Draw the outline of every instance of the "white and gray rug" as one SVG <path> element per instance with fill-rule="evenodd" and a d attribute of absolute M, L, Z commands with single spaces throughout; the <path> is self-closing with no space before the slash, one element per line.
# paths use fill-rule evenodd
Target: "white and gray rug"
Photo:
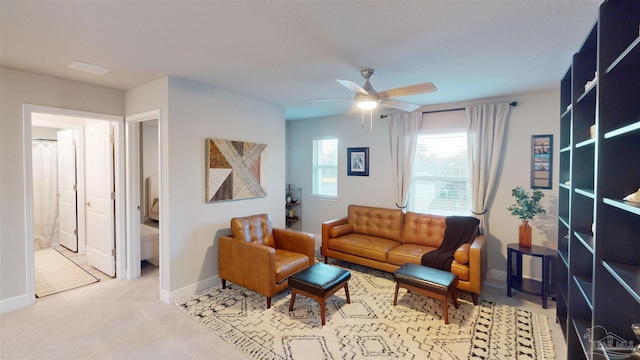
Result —
<path fill-rule="evenodd" d="M 321 326 L 318 303 L 299 294 L 296 298 L 294 311 L 289 312 L 290 290 L 274 296 L 271 309 L 266 309 L 266 297 L 234 284 L 223 290 L 217 287 L 176 302 L 176 306 L 189 316 L 253 359 L 498 359 L 555 359 L 547 317 L 514 307 L 483 300 L 475 307 L 467 294 L 461 294 L 460 309 L 455 309 L 449 301 L 449 326 L 443 323 L 441 302 L 401 289 L 397 306 L 393 306 L 394 283 L 391 274 L 351 264 L 341 264 L 353 274 L 349 283 L 351 303 L 347 305 L 343 289 L 327 300 L 326 326 Z"/>

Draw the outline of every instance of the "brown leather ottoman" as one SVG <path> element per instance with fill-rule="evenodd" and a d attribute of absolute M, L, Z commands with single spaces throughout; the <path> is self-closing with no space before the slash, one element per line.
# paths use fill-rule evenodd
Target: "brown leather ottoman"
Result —
<path fill-rule="evenodd" d="M 293 310 L 296 294 L 300 294 L 306 296 L 315 300 L 319 303 L 321 312 L 321 323 L 325 326 L 325 301 L 341 288 L 345 288 L 347 303 L 351 303 L 348 288 L 348 281 L 351 276 L 349 271 L 333 266 L 320 263 L 316 263 L 310 267 L 295 274 L 289 277 L 288 281 L 289 285 L 292 289 L 289 311 Z"/>
<path fill-rule="evenodd" d="M 394 274 L 394 279 L 396 282 L 396 286 L 394 298 L 394 307 L 397 302 L 398 292 L 400 287 L 404 288 L 408 290 L 443 301 L 443 315 L 445 324 L 449 324 L 448 319 L 447 299 L 450 295 L 454 303 L 455 308 L 458 309 L 457 294 L 456 288 L 458 281 L 458 276 L 449 272 L 420 265 L 408 263 L 398 269 Z"/>

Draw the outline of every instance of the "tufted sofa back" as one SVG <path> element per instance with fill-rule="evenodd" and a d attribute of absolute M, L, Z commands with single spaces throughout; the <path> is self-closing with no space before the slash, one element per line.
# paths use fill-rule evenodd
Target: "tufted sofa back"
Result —
<path fill-rule="evenodd" d="M 354 205 L 349 205 L 348 210 L 348 222 L 353 228 L 353 233 L 382 237 L 400 242 L 402 241 L 403 223 L 403 212 L 399 209 L 391 209 Z"/>
<path fill-rule="evenodd" d="M 434 247 L 438 247 L 442 244 L 446 227 L 446 217 L 436 215 L 420 214 L 412 212 L 407 212 L 405 215 L 404 226 L 404 237 L 402 241 L 403 243 L 424 245 Z"/>
<path fill-rule="evenodd" d="M 244 240 L 244 241 L 256 243 L 272 247 L 275 247 L 275 242 L 273 234 L 273 230 L 269 214 L 251 215 L 253 216 L 231 218 L 231 230 L 233 238 Z"/>

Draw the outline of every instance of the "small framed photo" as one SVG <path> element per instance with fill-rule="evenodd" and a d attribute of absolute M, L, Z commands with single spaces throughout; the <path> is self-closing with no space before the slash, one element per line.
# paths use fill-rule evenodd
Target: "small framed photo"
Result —
<path fill-rule="evenodd" d="M 348 148 L 347 150 L 348 170 L 347 175 L 352 176 L 369 176 L 369 147 L 360 147 L 358 148 Z"/>
<path fill-rule="evenodd" d="M 553 135 L 533 135 L 531 144 L 532 148 L 531 175 L 531 189 L 551 189 L 552 187 L 553 146 Z"/>

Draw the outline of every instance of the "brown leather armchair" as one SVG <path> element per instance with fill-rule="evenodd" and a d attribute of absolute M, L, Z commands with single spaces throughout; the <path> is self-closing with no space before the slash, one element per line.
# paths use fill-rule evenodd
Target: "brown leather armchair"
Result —
<path fill-rule="evenodd" d="M 219 275 L 222 280 L 222 289 L 226 288 L 227 280 L 259 293 L 267 297 L 267 308 L 271 307 L 271 297 L 284 290 L 288 287 L 288 279 L 291 275 L 312 265 L 315 261 L 315 244 L 314 235 L 290 230 L 273 228 L 269 214 L 259 214 L 245 217 L 231 218 L 231 236 L 222 236 L 219 240 L 218 255 Z"/>

